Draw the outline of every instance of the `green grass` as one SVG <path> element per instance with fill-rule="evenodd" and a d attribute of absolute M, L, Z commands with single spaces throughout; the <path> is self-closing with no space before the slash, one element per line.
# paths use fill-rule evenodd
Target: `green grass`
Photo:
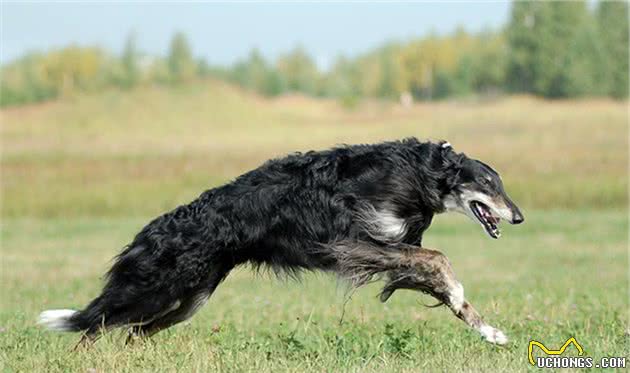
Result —
<path fill-rule="evenodd" d="M 410 291 L 400 291 L 385 305 L 376 300 L 378 285 L 371 285 L 354 293 L 346 306 L 344 320 L 340 325 L 346 287 L 331 276 L 319 274 L 306 275 L 300 284 L 253 274 L 245 267 L 233 273 L 192 321 L 159 334 L 150 341 L 125 348 L 123 332 L 109 334 L 89 350 L 70 353 L 78 335 L 46 332 L 33 325 L 40 310 L 51 308 L 80 307 L 99 292 L 100 278 L 117 252 L 147 220 L 143 218 L 91 218 L 62 220 L 6 219 L 1 227 L 4 240 L 3 256 L 0 356 L 5 371 L 85 372 L 92 368 L 99 372 L 138 371 L 319 371 L 395 372 L 404 371 L 519 371 L 528 369 L 527 342 L 533 338 L 555 348 L 574 335 L 590 356 L 628 356 L 627 214 L 622 211 L 526 211 L 527 224 L 505 228 L 502 240 L 488 240 L 480 228 L 463 217 L 439 216 L 426 238 L 426 246 L 439 248 L 448 255 L 468 297 L 490 323 L 504 330 L 512 340 L 506 348 L 488 344 L 443 308 L 424 308 L 435 300 Z"/>

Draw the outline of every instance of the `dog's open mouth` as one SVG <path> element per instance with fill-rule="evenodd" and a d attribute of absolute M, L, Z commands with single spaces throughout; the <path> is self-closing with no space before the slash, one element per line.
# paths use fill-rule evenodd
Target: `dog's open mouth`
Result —
<path fill-rule="evenodd" d="M 500 218 L 493 215 L 489 207 L 486 205 L 478 201 L 473 201 L 469 204 L 471 209 L 477 219 L 482 225 L 486 231 L 492 238 L 497 239 L 499 238 L 501 233 L 498 228 L 498 225 L 500 221 Z"/>

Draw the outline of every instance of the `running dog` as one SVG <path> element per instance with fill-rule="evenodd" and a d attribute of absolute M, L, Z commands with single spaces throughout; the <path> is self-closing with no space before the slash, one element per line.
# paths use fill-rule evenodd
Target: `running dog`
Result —
<path fill-rule="evenodd" d="M 507 339 L 504 333 L 486 323 L 465 298 L 463 286 L 456 279 L 447 258 L 438 251 L 422 248 L 422 238 L 436 213 L 459 211 L 478 223 L 491 238 L 500 238 L 499 221 L 504 220 L 512 224 L 523 223 L 524 217 L 505 192 L 499 174 L 489 166 L 455 151 L 448 142 L 431 143 L 410 139 L 367 145 L 342 146 L 330 150 L 299 153 L 272 160 L 224 185 L 204 192 L 195 200 L 155 219 L 142 229 L 118 256 L 108 273 L 102 293 L 81 310 L 49 310 L 40 314 L 39 323 L 53 330 L 83 332 L 83 343 L 95 341 L 102 332 L 117 327 L 129 327 L 130 338 L 147 337 L 192 317 L 234 267 L 247 263 L 296 276 L 303 270 L 333 271 L 356 287 L 378 277 L 386 281 L 379 299 L 384 302 L 398 289 L 411 289 L 429 294 L 450 308 L 454 314 L 492 343 L 505 344 Z"/>

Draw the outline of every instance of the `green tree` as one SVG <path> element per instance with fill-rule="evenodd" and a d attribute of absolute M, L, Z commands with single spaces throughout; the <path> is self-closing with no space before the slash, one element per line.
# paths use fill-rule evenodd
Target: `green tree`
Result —
<path fill-rule="evenodd" d="M 286 89 L 284 80 L 280 73 L 272 68 L 266 70 L 265 74 L 264 79 L 260 88 L 261 93 L 266 96 L 276 96 L 282 94 Z"/>
<path fill-rule="evenodd" d="M 556 79 L 555 89 L 557 89 L 556 96 L 568 97 L 585 96 L 605 96 L 608 92 L 610 85 L 610 73 L 609 62 L 610 62 L 593 22 L 585 22 L 576 35 L 573 42 L 570 46 L 560 70 L 560 75 Z"/>
<path fill-rule="evenodd" d="M 454 78 L 452 74 L 446 71 L 438 70 L 435 74 L 434 83 L 433 98 L 437 100 L 443 99 L 448 97 L 452 95 L 456 92 L 456 84 Z"/>
<path fill-rule="evenodd" d="M 510 21 L 507 28 L 508 54 L 507 78 L 506 83 L 508 89 L 513 92 L 534 92 L 534 87 L 536 79 L 536 56 L 540 47 L 540 41 L 539 36 L 535 32 L 537 25 L 541 20 L 541 8 L 544 4 L 532 1 L 513 1 L 512 6 Z"/>
<path fill-rule="evenodd" d="M 289 90 L 301 92 L 308 94 L 316 94 L 316 84 L 319 74 L 315 64 L 310 57 L 302 47 L 296 47 L 293 51 L 283 56 L 278 60 L 277 67 L 279 72 L 285 81 Z"/>
<path fill-rule="evenodd" d="M 203 78 L 208 77 L 211 73 L 211 68 L 206 59 L 204 58 L 200 58 L 197 62 L 197 67 L 196 72 L 198 77 Z"/>
<path fill-rule="evenodd" d="M 357 63 L 343 56 L 338 56 L 332 68 L 324 78 L 324 82 L 323 95 L 333 97 L 341 98 L 344 103 L 352 103 L 357 101 L 361 93 L 360 85 L 361 77 L 361 73 L 358 68 Z"/>
<path fill-rule="evenodd" d="M 110 82 L 106 79 L 105 68 L 113 64 L 103 51 L 97 48 L 71 46 L 58 50 L 54 50 L 44 54 L 30 53 L 8 65 L 2 67 L 2 88 L 0 104 L 5 105 L 21 104 L 46 100 L 60 95 L 73 93 L 79 91 L 88 91 L 102 88 Z"/>
<path fill-rule="evenodd" d="M 601 1 L 598 3 L 597 14 L 598 28 L 605 52 L 608 57 L 611 78 L 607 93 L 616 98 L 623 98 L 628 97 L 628 75 L 629 37 L 628 3 L 624 1 Z"/>
<path fill-rule="evenodd" d="M 561 84 L 564 75 L 563 68 L 570 47 L 574 44 L 579 32 L 589 20 L 585 1 L 569 1 L 545 2 L 542 10 L 549 15 L 544 17 L 538 33 L 541 40 L 540 48 L 537 52 L 536 57 L 537 77 L 535 83 L 535 92 L 541 95 L 549 97 L 563 97 L 565 92 Z"/>
<path fill-rule="evenodd" d="M 509 46 L 508 79 L 507 83 L 509 88 L 514 91 L 530 92 L 549 97 L 561 97 L 567 93 L 563 86 L 568 78 L 563 70 L 565 66 L 570 47 L 575 44 L 576 35 L 584 27 L 584 23 L 590 21 L 585 1 L 574 1 L 522 2 L 514 1 L 512 9 L 512 14 L 507 33 Z"/>
<path fill-rule="evenodd" d="M 15 62 L 3 67 L 2 72 L 0 102 L 0 106 L 15 105 L 43 101 L 55 97 L 58 93 L 58 89 L 46 80 L 44 60 L 44 56 L 36 53 L 29 53 Z"/>
<path fill-rule="evenodd" d="M 196 69 L 196 65 L 191 52 L 186 36 L 182 33 L 178 32 L 174 36 L 171 42 L 167 60 L 171 82 L 178 83 L 189 80 L 194 77 Z"/>
<path fill-rule="evenodd" d="M 140 70 L 138 64 L 139 55 L 136 44 L 136 39 L 134 34 L 130 34 L 126 40 L 121 59 L 123 69 L 122 86 L 127 88 L 135 86 L 140 81 Z"/>
<path fill-rule="evenodd" d="M 472 89 L 479 93 L 483 93 L 496 92 L 502 89 L 505 81 L 505 77 L 507 58 L 507 50 L 504 38 L 502 34 L 493 33 L 489 31 L 485 31 L 478 36 L 472 59 Z"/>
<path fill-rule="evenodd" d="M 402 78 L 402 71 L 399 63 L 397 57 L 399 53 L 399 48 L 394 45 L 389 45 L 378 52 L 379 66 L 380 64 L 378 91 L 378 96 L 384 98 L 397 98 L 403 89 L 401 80 Z"/>
<path fill-rule="evenodd" d="M 245 64 L 245 69 L 243 79 L 244 86 L 261 92 L 266 78 L 267 72 L 269 68 L 266 61 L 258 49 L 253 49 L 250 53 L 248 59 Z"/>
<path fill-rule="evenodd" d="M 253 49 L 246 59 L 235 64 L 231 72 L 231 80 L 243 87 L 253 90 L 267 96 L 275 96 L 284 92 L 285 88 L 285 83 L 281 74 L 269 65 L 258 49 Z"/>
<path fill-rule="evenodd" d="M 472 90 L 474 69 L 473 63 L 473 58 L 470 54 L 466 54 L 459 59 L 454 75 L 453 83 L 454 93 L 460 96 L 464 96 L 470 94 Z"/>

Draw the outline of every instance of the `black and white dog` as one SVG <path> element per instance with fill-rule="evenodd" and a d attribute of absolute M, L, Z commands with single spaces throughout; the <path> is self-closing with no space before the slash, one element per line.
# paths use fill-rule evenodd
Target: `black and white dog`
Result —
<path fill-rule="evenodd" d="M 130 327 L 130 337 L 146 337 L 189 318 L 201 307 L 234 267 L 246 263 L 292 274 L 305 270 L 334 271 L 357 287 L 380 275 L 386 282 L 379 298 L 385 302 L 396 289 L 410 289 L 428 293 L 450 308 L 455 315 L 477 330 L 489 342 L 504 344 L 508 341 L 501 331 L 488 325 L 465 299 L 463 287 L 456 279 L 445 256 L 439 252 L 421 247 L 423 233 L 430 225 L 435 214 L 447 211 L 462 212 L 480 224 L 492 239 L 500 236 L 498 225 L 501 219 L 516 225 L 524 221 L 523 215 L 504 191 L 500 177 L 490 166 L 454 151 L 449 143 L 420 142 L 414 138 L 371 145 L 344 146 L 324 151 L 301 153 L 270 161 L 227 184 L 204 192 L 198 199 L 157 218 L 144 227 L 118 257 L 108 273 L 102 293 L 82 310 L 47 310 L 40 315 L 39 323 L 55 330 L 83 332 L 82 342 L 93 341 L 105 330 L 117 327 Z"/>

